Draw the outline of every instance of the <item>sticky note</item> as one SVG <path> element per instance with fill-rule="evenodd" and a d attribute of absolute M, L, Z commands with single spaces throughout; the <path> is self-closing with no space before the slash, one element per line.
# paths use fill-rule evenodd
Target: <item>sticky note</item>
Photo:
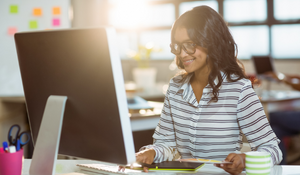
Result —
<path fill-rule="evenodd" d="M 41 16 L 42 14 L 42 9 L 40 8 L 34 8 L 33 11 L 33 15 L 36 16 Z"/>
<path fill-rule="evenodd" d="M 61 10 L 60 7 L 53 7 L 53 11 L 52 9 L 53 13 L 53 15 L 60 15 L 61 14 Z"/>
<path fill-rule="evenodd" d="M 29 28 L 32 29 L 37 29 L 38 27 L 38 25 L 37 21 L 29 21 Z"/>
<path fill-rule="evenodd" d="M 16 5 L 10 5 L 10 13 L 14 14 L 18 13 L 18 6 Z"/>
<path fill-rule="evenodd" d="M 17 28 L 13 27 L 9 27 L 8 29 L 8 33 L 9 35 L 13 35 L 17 32 Z"/>
<path fill-rule="evenodd" d="M 56 18 L 55 17 L 52 21 L 52 25 L 55 26 L 60 26 L 60 19 Z"/>

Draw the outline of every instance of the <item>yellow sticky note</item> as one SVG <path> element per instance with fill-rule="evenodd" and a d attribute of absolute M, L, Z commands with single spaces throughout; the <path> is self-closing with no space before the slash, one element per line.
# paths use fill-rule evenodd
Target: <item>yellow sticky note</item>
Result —
<path fill-rule="evenodd" d="M 61 14 L 61 10 L 60 7 L 53 7 L 53 11 L 52 9 L 53 13 L 53 15 L 60 15 Z"/>
<path fill-rule="evenodd" d="M 37 21 L 31 20 L 33 21 L 29 21 L 29 28 L 32 29 L 37 29 L 38 28 L 38 24 Z"/>
<path fill-rule="evenodd" d="M 10 8 L 10 13 L 14 14 L 18 13 L 18 5 L 11 5 Z"/>
<path fill-rule="evenodd" d="M 42 14 L 42 9 L 40 8 L 34 8 L 33 11 L 33 15 L 36 16 L 41 16 Z"/>

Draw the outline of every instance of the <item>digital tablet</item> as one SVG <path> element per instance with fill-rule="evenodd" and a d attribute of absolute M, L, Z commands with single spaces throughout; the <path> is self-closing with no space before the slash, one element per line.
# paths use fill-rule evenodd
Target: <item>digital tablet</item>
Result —
<path fill-rule="evenodd" d="M 133 169 L 143 169 L 143 167 L 148 167 L 148 170 L 155 170 L 172 171 L 196 171 L 201 168 L 204 164 L 205 163 L 192 162 L 188 162 L 170 161 L 165 161 L 165 162 L 149 164 L 142 164 L 138 166 L 133 166 Z M 130 168 L 130 166 L 126 166 L 126 168 Z"/>

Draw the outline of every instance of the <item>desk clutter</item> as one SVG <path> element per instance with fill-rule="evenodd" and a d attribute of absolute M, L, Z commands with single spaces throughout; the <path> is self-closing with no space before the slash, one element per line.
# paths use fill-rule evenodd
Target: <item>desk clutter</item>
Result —
<path fill-rule="evenodd" d="M 129 113 L 139 113 L 139 112 L 141 109 L 148 110 L 148 109 L 151 110 L 155 109 L 151 106 L 150 105 L 147 101 L 142 98 L 138 96 L 136 96 L 132 98 L 127 98 L 128 107 L 129 111 Z"/>
<path fill-rule="evenodd" d="M 29 132 L 24 132 L 20 133 L 20 126 L 16 124 L 16 125 L 11 126 L 8 133 L 8 141 L 9 142 L 5 141 L 1 144 L 4 146 L 0 148 L 0 175 L 21 175 L 22 167 L 23 155 L 23 151 L 22 147 L 28 143 L 30 139 L 30 135 Z M 26 136 L 25 142 L 23 138 L 24 138 L 25 134 Z"/>

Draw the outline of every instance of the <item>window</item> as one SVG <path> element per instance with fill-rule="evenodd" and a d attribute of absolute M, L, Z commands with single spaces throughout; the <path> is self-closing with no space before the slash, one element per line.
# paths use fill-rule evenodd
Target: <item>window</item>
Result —
<path fill-rule="evenodd" d="M 300 11 L 299 9 L 300 5 L 300 1 L 298 0 L 274 0 L 274 15 L 275 19 L 282 20 L 289 20 L 300 19 Z"/>
<path fill-rule="evenodd" d="M 140 3 L 128 5 L 126 2 L 125 5 L 122 3 L 115 6 L 110 10 L 109 15 L 109 20 L 110 24 L 116 27 L 124 28 L 129 27 L 127 28 L 136 27 L 148 27 L 167 26 L 171 26 L 173 22 L 175 19 L 174 13 L 175 13 L 174 5 L 173 4 L 151 5 L 146 4 L 141 1 Z M 163 18 L 162 16 L 163 13 Z"/>
<path fill-rule="evenodd" d="M 274 58 L 300 58 L 300 24 L 294 24 L 292 25 L 276 25 L 272 26 L 272 54 Z"/>
<path fill-rule="evenodd" d="M 169 30 L 159 30 L 157 31 L 150 31 L 142 32 L 140 38 L 140 44 L 145 45 L 146 45 L 149 43 L 153 44 L 154 48 L 154 52 L 152 54 L 152 59 L 163 59 L 161 58 L 168 59 L 173 59 L 174 57 L 174 56 L 170 51 L 170 41 L 171 31 Z"/>
<path fill-rule="evenodd" d="M 300 45 L 300 0 L 125 0 L 108 0 L 109 4 L 109 15 L 108 20 L 110 25 L 116 27 L 118 35 L 120 51 L 122 59 L 128 59 L 130 51 L 137 50 L 139 45 L 145 45 L 148 43 L 153 43 L 154 47 L 161 51 L 152 53 L 152 59 L 173 59 L 174 57 L 170 52 L 169 43 L 170 45 L 170 30 L 174 21 L 184 12 L 191 9 L 196 6 L 202 5 L 206 5 L 211 7 L 221 14 L 230 27 L 231 32 L 238 46 L 238 59 L 250 59 L 252 55 L 271 55 L 276 59 L 300 59 L 300 54 L 296 47 Z"/>
<path fill-rule="evenodd" d="M 259 25 L 261 26 L 240 26 L 230 27 L 231 32 L 237 44 L 238 48 L 238 58 L 240 59 L 251 58 L 252 55 L 268 55 L 269 53 L 269 33 L 268 26 L 264 25 Z"/>
<path fill-rule="evenodd" d="M 256 21 L 265 21 L 267 18 L 267 13 L 266 8 L 267 10 L 266 4 L 266 0 L 225 0 L 224 3 L 224 19 L 228 22 L 237 22 Z"/>
<path fill-rule="evenodd" d="M 202 5 L 206 5 L 212 8 L 218 12 L 218 5 L 217 1 L 192 1 L 188 2 L 184 2 L 180 3 L 179 10 L 180 15 L 189 10 L 190 10 L 194 7 Z"/>
<path fill-rule="evenodd" d="M 119 53 L 121 57 L 121 58 L 125 59 L 124 58 L 130 57 L 130 56 L 138 47 L 137 43 L 136 41 L 138 40 L 138 36 L 136 32 L 118 32 L 117 34 Z"/>

